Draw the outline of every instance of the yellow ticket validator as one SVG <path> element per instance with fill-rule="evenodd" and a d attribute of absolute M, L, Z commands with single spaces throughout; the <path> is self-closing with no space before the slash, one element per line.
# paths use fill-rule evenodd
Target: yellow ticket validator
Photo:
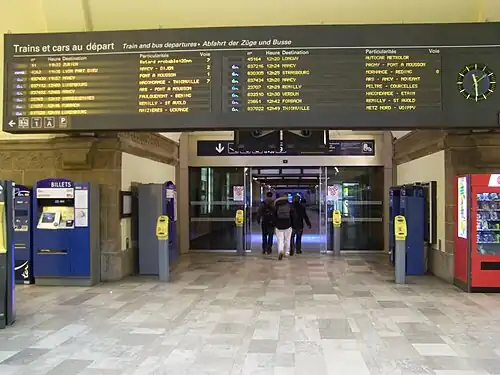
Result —
<path fill-rule="evenodd" d="M 165 215 L 158 216 L 156 230 L 156 235 L 159 240 L 168 240 L 169 222 L 169 217 Z"/>
<path fill-rule="evenodd" d="M 5 208 L 6 210 L 5 204 L 4 202 L 0 202 L 0 253 L 4 254 L 7 253 L 6 232 L 6 215 Z"/>
<path fill-rule="evenodd" d="M 405 217 L 401 215 L 399 215 L 395 217 L 394 222 L 394 227 L 395 239 L 398 240 L 405 240 L 407 236 L 407 226 Z"/>
<path fill-rule="evenodd" d="M 341 212 L 338 210 L 334 210 L 332 213 L 332 219 L 334 227 L 340 227 L 341 225 Z"/>
<path fill-rule="evenodd" d="M 235 222 L 236 226 L 242 226 L 244 222 L 244 211 L 240 209 L 236 211 L 235 218 Z"/>

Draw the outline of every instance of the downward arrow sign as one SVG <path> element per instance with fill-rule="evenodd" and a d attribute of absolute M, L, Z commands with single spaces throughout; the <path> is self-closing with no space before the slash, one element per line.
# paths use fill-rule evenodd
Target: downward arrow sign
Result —
<path fill-rule="evenodd" d="M 215 149 L 216 149 L 216 150 L 219 154 L 223 152 L 225 148 L 223 147 L 221 143 L 219 143 Z"/>

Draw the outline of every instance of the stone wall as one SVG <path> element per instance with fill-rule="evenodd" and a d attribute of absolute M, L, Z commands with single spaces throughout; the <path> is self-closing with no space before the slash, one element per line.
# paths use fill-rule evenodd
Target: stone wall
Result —
<path fill-rule="evenodd" d="M 415 131 L 395 141 L 394 146 L 395 153 L 394 158 L 396 165 L 402 164 L 412 160 L 443 150 L 445 151 L 445 218 L 438 218 L 438 220 L 445 220 L 445 245 L 443 251 L 433 249 L 429 255 L 429 263 L 431 272 L 437 276 L 449 282 L 453 282 L 454 262 L 453 256 L 454 250 L 455 229 L 454 216 L 456 208 L 455 187 L 455 177 L 460 174 L 493 173 L 500 171 L 500 156 L 498 152 L 500 145 L 500 133 L 493 132 L 483 133 L 434 131 Z"/>
<path fill-rule="evenodd" d="M 119 206 L 119 194 L 121 187 L 121 153 L 126 152 L 142 157 L 177 166 L 178 158 L 178 144 L 156 133 L 116 133 L 93 136 L 70 136 L 51 139 L 27 140 L 10 140 L 0 141 L 0 179 L 7 179 L 30 186 L 39 180 L 47 178 L 66 178 L 78 181 L 88 181 L 99 184 L 100 190 L 101 280 L 118 280 L 130 273 L 131 254 L 121 250 L 121 240 Z"/>

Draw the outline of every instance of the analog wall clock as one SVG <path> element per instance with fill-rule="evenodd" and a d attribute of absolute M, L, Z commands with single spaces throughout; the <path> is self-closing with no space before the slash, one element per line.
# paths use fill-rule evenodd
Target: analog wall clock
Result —
<path fill-rule="evenodd" d="M 496 86 L 496 75 L 486 64 L 474 63 L 466 66 L 458 73 L 457 80 L 457 86 L 459 91 L 465 98 L 476 102 L 486 100 L 490 95 L 494 93 Z"/>

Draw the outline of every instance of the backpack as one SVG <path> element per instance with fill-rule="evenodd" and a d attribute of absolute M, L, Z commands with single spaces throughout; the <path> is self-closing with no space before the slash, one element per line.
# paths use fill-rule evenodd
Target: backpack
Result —
<path fill-rule="evenodd" d="M 271 223 L 273 222 L 274 214 L 274 210 L 272 206 L 268 203 L 264 203 L 264 205 L 262 215 L 262 221 L 265 223 Z"/>
<path fill-rule="evenodd" d="M 290 213 L 291 209 L 289 204 L 287 203 L 283 204 L 281 204 L 277 206 L 277 218 L 283 220 L 289 220 L 290 218 Z"/>

